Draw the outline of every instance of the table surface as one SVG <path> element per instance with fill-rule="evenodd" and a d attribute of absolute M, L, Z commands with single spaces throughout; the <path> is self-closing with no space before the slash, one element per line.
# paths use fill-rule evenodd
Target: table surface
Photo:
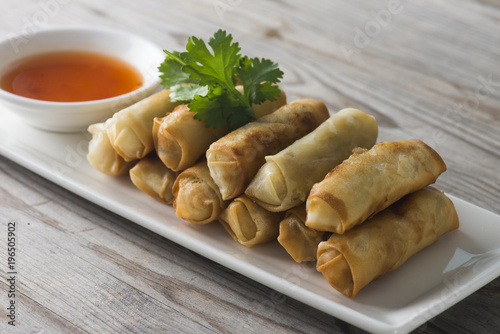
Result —
<path fill-rule="evenodd" d="M 182 49 L 191 35 L 207 38 L 220 27 L 233 34 L 246 55 L 269 58 L 278 63 L 285 73 L 282 86 L 290 98 L 309 97 L 322 99 L 333 112 L 350 105 L 375 116 L 380 127 L 379 141 L 420 138 L 438 151 L 449 168 L 439 179 L 436 187 L 499 215 L 500 163 L 500 6 L 496 0 L 350 1 L 253 1 L 231 0 L 193 1 L 101 1 L 23 0 L 14 2 L 1 0 L 0 36 L 48 25 L 96 25 L 120 28 L 143 35 L 166 49 Z M 187 332 L 330 333 L 361 333 L 358 328 L 285 296 L 209 260 L 81 198 L 0 156 L 0 217 L 3 231 L 9 220 L 19 219 L 36 228 L 37 236 L 25 237 L 28 227 L 20 227 L 21 276 L 18 283 L 19 321 L 15 331 L 6 327 L 6 309 L 1 307 L 0 332 L 39 333 L 183 333 Z M 490 333 L 500 328 L 500 277 L 416 329 L 414 333 Z M 2 278 L 0 300 L 5 300 L 9 284 Z M 162 267 L 162 274 L 145 268 L 144 263 Z M 6 272 L 3 261 L 0 271 L 5 278 Z"/>

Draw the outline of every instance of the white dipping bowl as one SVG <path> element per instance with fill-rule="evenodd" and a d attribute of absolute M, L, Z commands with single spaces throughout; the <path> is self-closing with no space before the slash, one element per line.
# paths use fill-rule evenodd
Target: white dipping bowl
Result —
<path fill-rule="evenodd" d="M 0 89 L 0 101 L 7 109 L 16 114 L 29 125 L 40 129 L 59 132 L 75 132 L 84 131 L 91 124 L 103 121 L 112 116 L 115 112 L 124 108 L 155 92 L 159 87 L 160 83 L 158 67 L 165 58 L 163 50 L 151 42 L 139 36 L 123 31 L 108 28 L 92 27 L 51 27 L 24 34 L 11 34 L 0 41 L 0 76 L 4 73 L 11 63 L 26 57 L 45 52 L 74 51 L 94 52 L 118 58 L 128 63 L 137 69 L 143 78 L 143 86 L 131 92 L 111 98 L 81 102 L 53 102 L 23 97 Z"/>

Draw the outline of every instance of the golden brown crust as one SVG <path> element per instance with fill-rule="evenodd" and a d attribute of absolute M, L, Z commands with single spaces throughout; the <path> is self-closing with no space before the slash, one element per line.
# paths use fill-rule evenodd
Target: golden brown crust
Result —
<path fill-rule="evenodd" d="M 316 261 L 318 244 L 324 240 L 326 233 L 311 229 L 305 226 L 305 221 L 306 215 L 305 204 L 304 204 L 289 210 L 285 213 L 285 218 L 280 222 L 279 229 L 279 235 L 277 239 L 280 244 L 295 261 L 299 263 L 309 261 Z"/>
<path fill-rule="evenodd" d="M 224 199 L 230 199 L 242 194 L 251 180 L 265 161 L 265 156 L 276 153 L 310 132 L 329 117 L 328 110 L 322 101 L 311 99 L 299 99 L 282 107 L 276 111 L 229 133 L 211 145 L 206 154 L 212 176 L 221 190 Z"/>
<path fill-rule="evenodd" d="M 177 216 L 192 223 L 201 224 L 206 224 L 216 220 L 229 203 L 223 200 L 218 188 L 211 177 L 205 160 L 204 160 L 182 171 L 177 177 L 173 185 L 172 191 L 175 198 L 173 205 Z"/>
<path fill-rule="evenodd" d="M 190 111 L 186 103 L 178 106 L 168 115 L 162 118 L 157 127 L 158 129 L 156 135 L 157 145 L 156 149 L 160 158 L 164 163 L 168 167 L 175 171 L 181 171 L 195 164 L 206 151 L 211 143 L 219 138 L 228 132 L 229 128 L 207 128 L 204 123 L 194 118 L 194 113 Z"/>
<path fill-rule="evenodd" d="M 88 162 L 95 168 L 106 175 L 113 176 L 118 176 L 126 174 L 129 170 L 137 161 L 125 161 L 114 149 L 110 142 L 105 124 L 106 123 L 97 123 L 89 126 L 88 131 L 92 136 L 91 140 L 89 141 L 87 157 Z"/>
<path fill-rule="evenodd" d="M 314 185 L 308 198 L 308 217 L 305 225 L 315 229 L 342 233 L 361 223 L 369 217 L 390 205 L 408 193 L 415 191 L 435 182 L 438 176 L 446 170 L 446 166 L 440 156 L 431 148 L 420 140 L 413 139 L 378 143 L 372 149 L 359 153 L 353 153 L 351 157 L 335 168 L 320 182 Z"/>
<path fill-rule="evenodd" d="M 174 200 L 172 189 L 177 173 L 166 167 L 153 152 L 139 161 L 129 172 L 132 183 L 140 190 L 152 197 L 167 204 L 172 204 Z"/>
<path fill-rule="evenodd" d="M 443 171 L 441 172 L 443 172 L 447 170 L 447 168 L 446 164 L 442 158 L 437 152 L 437 151 L 422 141 L 418 139 L 411 139 L 414 141 L 422 145 L 423 145 L 424 148 L 427 149 L 432 158 L 436 163 L 438 165 L 438 169 Z"/>
<path fill-rule="evenodd" d="M 245 195 L 241 195 L 234 199 L 222 213 L 219 218 L 220 222 L 233 239 L 243 245 L 248 247 L 252 247 L 256 245 L 274 240 L 278 237 L 279 223 L 284 218 L 284 213 L 273 213 L 261 207 L 256 203 Z"/>
<path fill-rule="evenodd" d="M 204 123 L 194 118 L 195 114 L 190 111 L 187 104 L 183 104 L 176 107 L 171 113 L 164 117 L 155 119 L 155 123 L 153 127 L 153 136 L 155 140 L 155 147 L 159 157 L 163 161 L 166 166 L 175 171 L 181 171 L 193 165 L 204 155 L 210 144 L 227 134 L 230 130 L 229 126 L 216 128 L 206 127 Z M 269 114 L 286 103 L 286 96 L 283 91 L 279 98 L 274 101 L 267 101 L 259 105 L 254 106 L 255 114 L 257 118 Z"/>
<path fill-rule="evenodd" d="M 155 117 L 161 117 L 171 112 L 181 102 L 170 102 L 170 90 L 163 90 L 149 96 L 130 106 L 119 111 L 106 121 L 106 125 L 110 142 L 116 152 L 122 156 L 125 161 L 130 161 L 140 159 L 144 157 L 149 153 L 154 150 L 154 140 L 152 134 L 153 121 Z"/>
<path fill-rule="evenodd" d="M 322 180 L 329 171 L 351 155 L 353 149 L 358 147 L 371 148 L 376 142 L 378 134 L 378 127 L 374 117 L 354 108 L 345 108 L 334 114 L 312 131 L 276 154 L 264 157 L 266 162 L 259 170 L 246 189 L 245 194 L 257 201 L 260 205 L 269 210 L 275 212 L 285 211 L 304 202 L 314 184 Z"/>
<path fill-rule="evenodd" d="M 436 241 L 442 235 L 459 227 L 458 215 L 452 202 L 444 193 L 433 188 L 427 187 L 406 196 L 358 226 L 342 234 L 332 234 L 328 240 L 320 243 L 318 247 L 318 255 L 317 268 L 335 289 L 350 297 L 354 297 L 362 288 L 375 279 L 382 276 L 399 267 L 415 254 Z"/>
<path fill-rule="evenodd" d="M 318 187 L 312 189 L 309 196 L 312 197 L 316 197 L 320 198 L 334 210 L 338 216 L 340 220 L 347 220 L 347 210 L 345 204 L 343 200 L 337 197 L 332 193 L 324 190 Z"/>

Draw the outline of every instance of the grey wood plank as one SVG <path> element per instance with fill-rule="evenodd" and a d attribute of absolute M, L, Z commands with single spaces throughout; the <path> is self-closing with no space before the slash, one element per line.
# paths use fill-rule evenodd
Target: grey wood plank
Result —
<path fill-rule="evenodd" d="M 207 37 L 219 27 L 232 32 L 246 54 L 276 60 L 285 72 L 283 86 L 290 98 L 313 97 L 324 100 L 332 112 L 347 106 L 357 107 L 376 116 L 381 129 L 380 141 L 417 137 L 429 143 L 442 155 L 449 170 L 439 178 L 437 186 L 450 193 L 499 214 L 500 166 L 500 66 L 500 5 L 494 1 L 449 0 L 433 1 L 318 1 L 306 3 L 299 1 L 159 1 L 147 0 L 138 2 L 30 0 L 11 2 L 0 0 L 0 8 L 8 8 L 0 23 L 0 37 L 17 31 L 52 24 L 86 24 L 110 26 L 136 32 L 167 48 L 181 49 L 190 35 Z M 3 229 L 8 220 L 20 221 L 19 327 L 17 332 L 24 333 L 26 328 L 35 333 L 131 333 L 184 332 L 361 333 L 359 329 L 289 298 L 204 258 L 58 187 L 2 157 L 0 161 L 0 219 Z M 500 328 L 500 277 L 418 328 L 415 333 L 488 333 Z M 383 21 L 391 2 L 400 5 Z M 7 283 L 1 281 L 0 290 L 4 299 Z M 6 308 L 0 308 L 0 318 L 6 319 Z M 1 266 L 0 275 L 5 278 L 5 268 Z M 2 251 L 0 261 L 5 264 L 5 255 Z M 2 319 L 0 331 L 7 330 Z"/>

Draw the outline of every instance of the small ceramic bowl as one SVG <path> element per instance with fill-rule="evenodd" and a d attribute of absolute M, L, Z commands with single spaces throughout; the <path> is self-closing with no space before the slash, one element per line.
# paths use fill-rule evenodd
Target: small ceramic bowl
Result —
<path fill-rule="evenodd" d="M 41 129 L 60 132 L 75 132 L 87 130 L 88 125 L 103 121 L 111 116 L 117 111 L 149 95 L 159 88 L 160 80 L 157 68 L 165 58 L 163 50 L 151 42 L 139 36 L 123 31 L 108 28 L 86 27 L 52 27 L 25 34 L 13 34 L 0 41 L 0 76 L 13 61 L 40 53 L 58 51 L 81 51 L 98 53 L 119 58 L 136 68 L 143 77 L 143 86 L 131 92 L 111 98 L 81 102 L 52 102 L 23 97 L 0 89 L 0 102 L 10 111 L 15 113 L 28 124 Z"/>

